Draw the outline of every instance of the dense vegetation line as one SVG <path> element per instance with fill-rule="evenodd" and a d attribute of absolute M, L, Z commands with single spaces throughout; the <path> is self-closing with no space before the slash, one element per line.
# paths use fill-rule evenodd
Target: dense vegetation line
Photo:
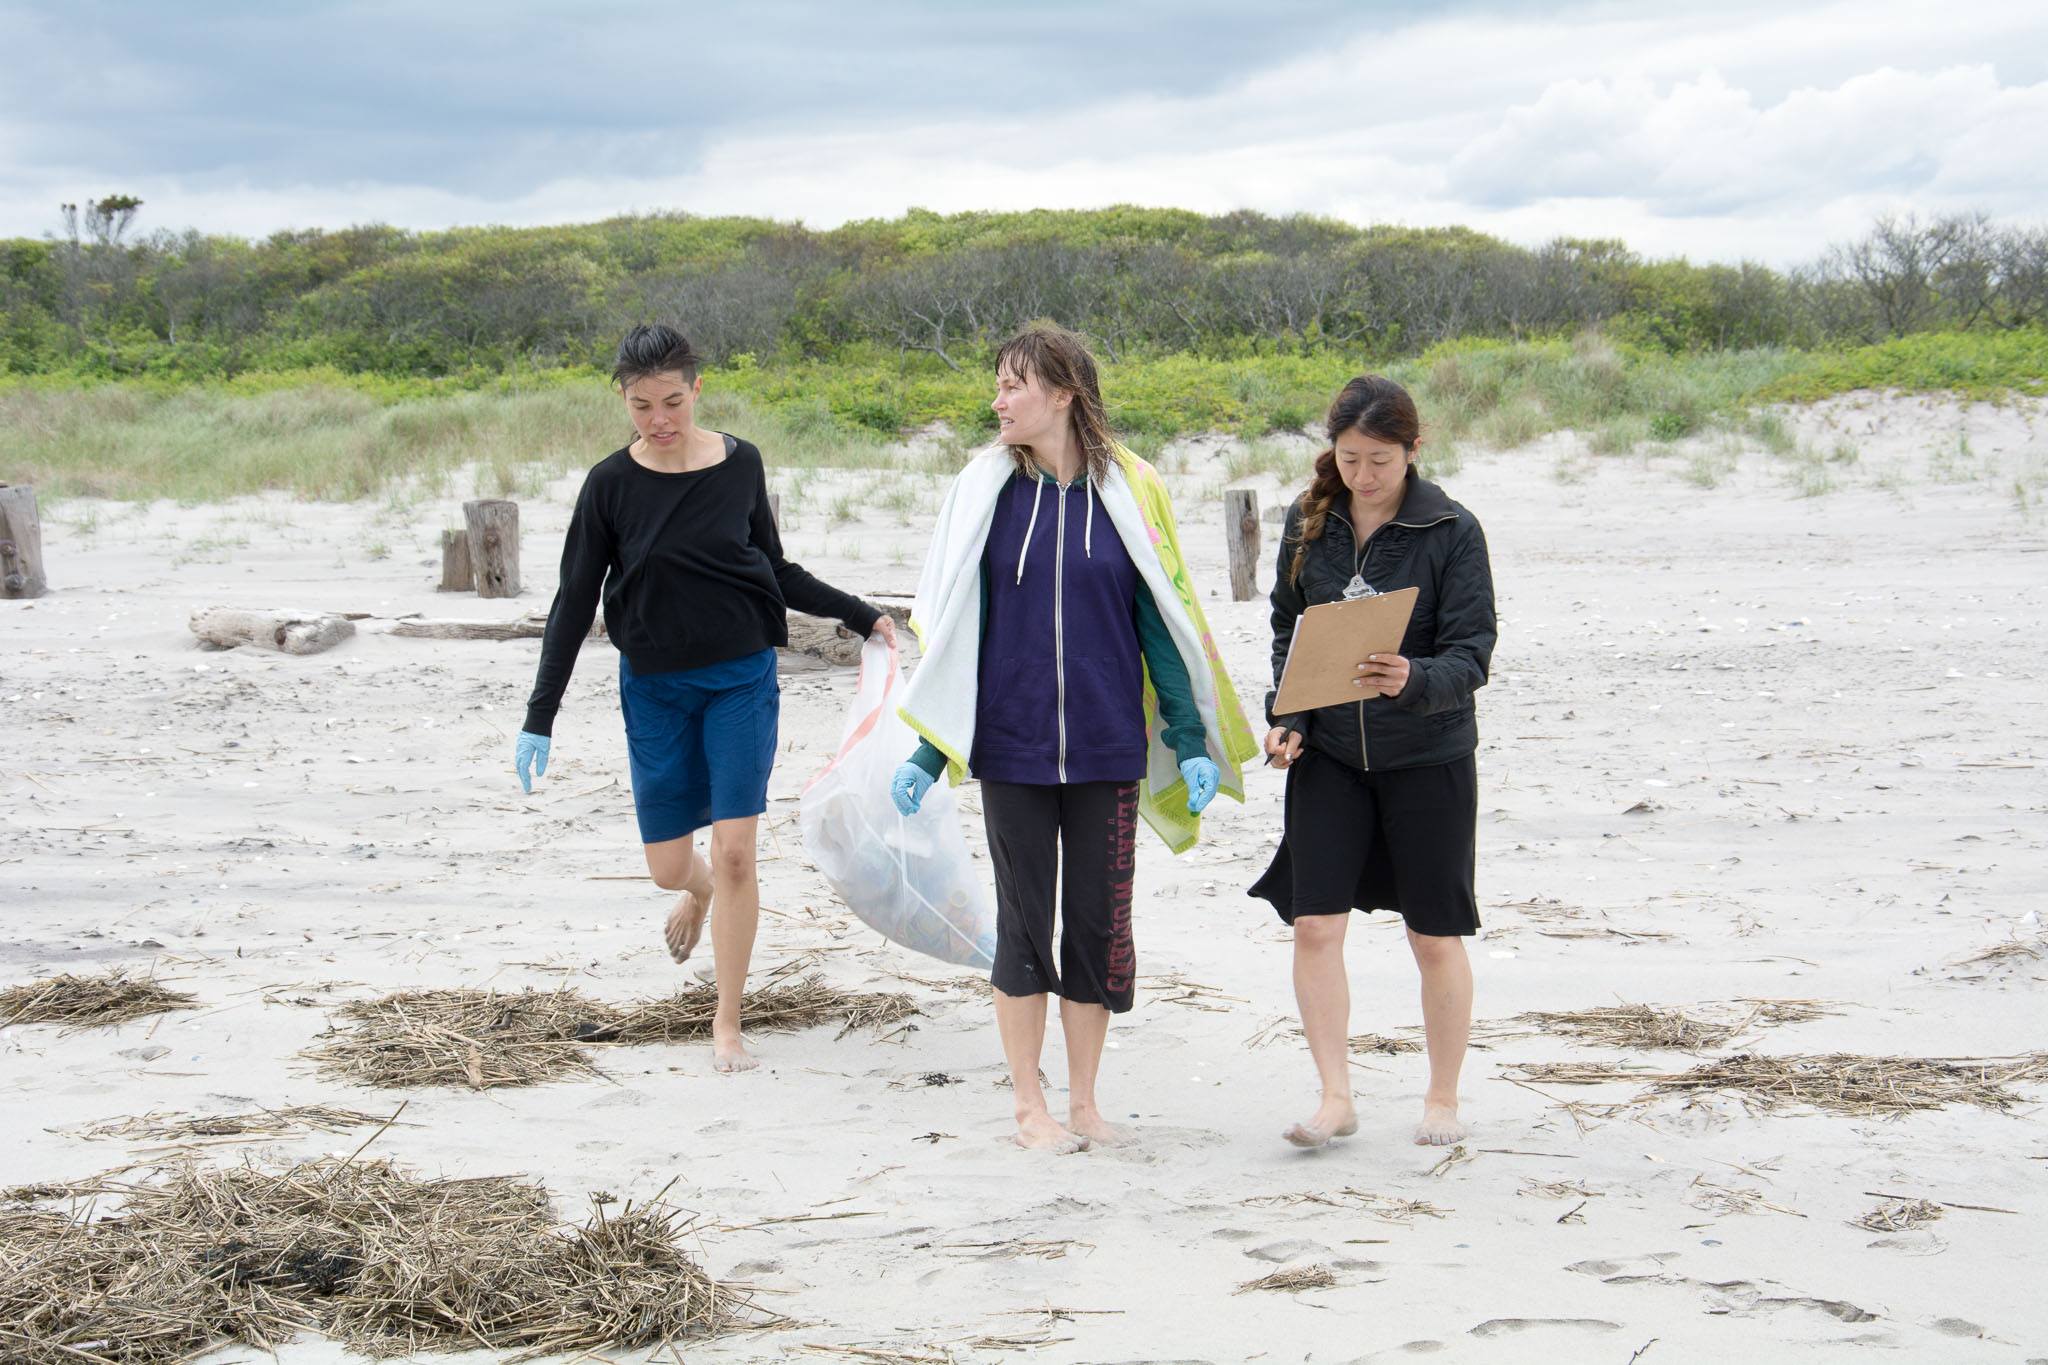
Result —
<path fill-rule="evenodd" d="M 1086 333 L 1109 361 L 1347 358 L 1386 363 L 1456 339 L 1537 340 L 1598 328 L 1616 344 L 1672 354 L 1766 347 L 1832 349 L 1918 334 L 1992 334 L 2048 324 L 2048 229 L 1997 224 L 1982 215 L 1888 218 L 1794 270 L 1645 259 L 1618 241 L 1563 238 L 1529 249 L 1462 228 L 1356 227 L 1327 219 L 1134 208 L 941 215 L 920 212 L 823 231 L 759 219 L 650 215 L 568 227 L 410 232 L 379 226 L 278 233 L 259 241 L 172 231 L 141 232 L 141 201 L 116 195 L 63 211 L 61 229 L 41 240 L 0 240 L 0 374 L 199 381 L 312 368 L 395 379 L 468 376 L 599 364 L 625 327 L 654 317 L 678 323 L 713 360 L 783 373 L 813 362 L 915 357 L 942 377 L 983 368 L 988 348 L 1025 320 L 1049 316 Z"/>

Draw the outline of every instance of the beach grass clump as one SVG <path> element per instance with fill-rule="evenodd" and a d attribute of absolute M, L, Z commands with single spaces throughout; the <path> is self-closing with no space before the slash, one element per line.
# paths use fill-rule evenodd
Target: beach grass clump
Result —
<path fill-rule="evenodd" d="M 1892 1232 L 1912 1230 L 1942 1218 L 1945 1212 L 1940 1205 L 1925 1199 L 1886 1199 L 1877 1206 L 1854 1220 L 1851 1225 L 1878 1232 Z"/>
<path fill-rule="evenodd" d="M 87 1139 L 123 1138 L 131 1140 L 174 1141 L 193 1138 L 244 1136 L 286 1136 L 312 1132 L 341 1133 L 357 1127 L 381 1123 L 389 1116 L 369 1114 L 335 1106 L 317 1105 L 252 1110 L 243 1113 L 205 1116 L 158 1112 L 107 1120 L 77 1133 Z"/>
<path fill-rule="evenodd" d="M 2004 1112 L 2025 1102 L 2012 1086 L 2048 1082 L 2048 1052 L 1990 1059 L 1858 1056 L 1849 1054 L 1770 1056 L 1745 1053 L 1704 1062 L 1684 1072 L 1662 1073 L 1604 1063 L 1571 1062 L 1518 1064 L 1511 1068 L 1517 1079 L 1539 1084 L 1598 1084 L 1628 1082 L 1648 1084 L 1648 1094 L 1727 1095 L 1760 1112 L 1802 1105 L 1832 1113 L 1862 1117 L 1889 1117 L 1965 1104 Z"/>
<path fill-rule="evenodd" d="M 1400 1037 L 1371 1033 L 1350 1036 L 1348 1043 L 1349 1051 L 1356 1055 L 1396 1055 L 1422 1052 L 1423 1042 L 1415 1037 Z"/>
<path fill-rule="evenodd" d="M 1236 1294 L 1258 1291 L 1293 1292 L 1334 1287 L 1337 1282 L 1334 1273 L 1329 1268 L 1317 1266 L 1285 1269 L 1241 1284 L 1232 1292 Z"/>
<path fill-rule="evenodd" d="M 752 1031 L 790 1031 L 838 1022 L 842 1036 L 853 1029 L 882 1027 L 900 1022 L 920 1012 L 913 999 L 906 993 L 850 991 L 833 985 L 817 975 L 792 980 L 772 981 L 746 995 L 743 1007 L 745 1026 Z M 645 1001 L 620 1011 L 614 1022 L 592 1040 L 624 1044 L 664 1043 L 709 1037 L 717 1001 L 715 987 L 701 986 L 683 989 L 667 997 Z"/>
<path fill-rule="evenodd" d="M 336 1013 L 340 1023 L 305 1053 L 333 1078 L 384 1088 L 462 1086 L 476 1090 L 532 1085 L 573 1075 L 596 1075 L 598 1070 L 584 1046 L 617 1017 L 611 1008 L 570 989 L 509 993 L 467 988 L 410 991 L 347 1004 Z"/>
<path fill-rule="evenodd" d="M 545 1189 L 515 1177 L 423 1179 L 386 1162 L 323 1158 L 279 1170 L 180 1163 L 132 1184 L 112 1174 L 63 1187 L 63 1197 L 90 1202 L 69 1212 L 34 1206 L 0 1211 L 0 1327 L 8 1360 L 40 1365 L 87 1360 L 147 1363 L 185 1360 L 230 1342 L 270 1350 L 309 1330 L 371 1357 L 481 1348 L 526 1358 L 550 1353 L 643 1348 L 716 1334 L 739 1324 L 750 1308 L 747 1298 L 712 1281 L 682 1245 L 689 1226 L 678 1212 L 657 1202 L 609 1210 L 600 1202 L 581 1226 L 560 1222 Z"/>
<path fill-rule="evenodd" d="M 164 986 L 152 976 L 137 978 L 118 968 L 99 976 L 83 976 L 66 973 L 0 990 L 0 1029 L 14 1024 L 57 1023 L 69 1030 L 113 1025 L 140 1018 L 196 1006 L 196 996 Z"/>
<path fill-rule="evenodd" d="M 1697 1052 L 1724 1046 L 1756 1025 L 1770 1026 L 1809 1021 L 1835 1012 L 1827 1003 L 1813 1000 L 1750 999 L 1679 1010 L 1632 1002 L 1572 1011 L 1535 1011 L 1517 1016 L 1517 1021 L 1529 1024 L 1540 1031 L 1559 1034 L 1599 1046 L 1630 1049 L 1663 1049 Z"/>
<path fill-rule="evenodd" d="M 347 1005 L 337 1012 L 338 1023 L 304 1054 L 335 1079 L 384 1088 L 456 1086 L 479 1090 L 533 1085 L 574 1076 L 599 1074 L 590 1047 L 670 1042 L 709 1037 L 717 1003 L 716 987 L 698 985 L 661 998 L 619 1005 L 593 1000 L 569 989 L 504 993 L 470 988 L 404 992 Z M 746 995 L 742 1015 L 750 1031 L 788 1031 L 837 1022 L 846 1031 L 895 1023 L 919 1011 L 908 994 L 850 991 L 815 976 L 770 981 Z"/>

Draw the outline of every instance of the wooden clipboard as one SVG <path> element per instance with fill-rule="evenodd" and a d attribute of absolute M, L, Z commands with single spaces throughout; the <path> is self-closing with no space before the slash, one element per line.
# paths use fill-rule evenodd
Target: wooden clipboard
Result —
<path fill-rule="evenodd" d="M 1398 653 L 1419 592 L 1415 586 L 1369 597 L 1310 606 L 1296 620 L 1294 632 L 1273 709 L 1278 716 L 1367 699 L 1370 694 L 1355 685 L 1358 667 L 1370 653 Z"/>

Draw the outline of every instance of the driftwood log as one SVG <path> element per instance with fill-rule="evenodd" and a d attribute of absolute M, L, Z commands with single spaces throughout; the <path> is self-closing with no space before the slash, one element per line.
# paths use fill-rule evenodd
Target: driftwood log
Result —
<path fill-rule="evenodd" d="M 545 613 L 536 613 L 506 621 L 407 618 L 396 621 L 387 633 L 404 638 L 497 641 L 536 638 L 544 636 L 547 619 Z M 588 639 L 606 638 L 605 622 L 600 614 L 593 623 Z"/>
<path fill-rule="evenodd" d="M 516 502 L 499 499 L 466 501 L 464 511 L 469 544 L 469 560 L 478 596 L 485 598 L 515 597 L 520 591 L 519 515 Z"/>
<path fill-rule="evenodd" d="M 496 641 L 538 638 L 545 633 L 546 615 L 533 614 L 505 621 L 430 619 L 405 619 L 396 621 L 387 632 L 400 638 Z M 851 666 L 858 664 L 863 640 L 832 620 L 793 613 L 789 617 L 789 643 L 784 652 L 834 665 Z M 910 603 L 903 598 L 878 597 L 869 599 L 898 623 L 900 644 L 908 651 L 915 648 L 908 629 Z M 601 616 L 594 623 L 589 639 L 605 639 L 605 625 Z"/>
<path fill-rule="evenodd" d="M 475 585 L 470 556 L 468 532 L 466 528 L 444 529 L 442 533 L 442 578 L 437 590 L 466 592 L 474 591 Z"/>
<path fill-rule="evenodd" d="M 253 610 L 217 607 L 194 610 L 190 618 L 190 629 L 203 643 L 224 649 L 247 645 L 297 655 L 318 653 L 356 634 L 354 622 L 339 614 L 282 610 Z"/>
<path fill-rule="evenodd" d="M 859 665 L 864 639 L 830 619 L 791 613 L 788 619 L 789 641 L 786 652 L 818 660 L 830 664 L 849 667 Z M 908 627 L 910 604 L 906 599 L 871 596 L 868 600 L 897 622 L 899 633 L 899 648 L 908 653 L 915 651 L 915 642 Z"/>
<path fill-rule="evenodd" d="M 40 597 L 47 590 L 36 496 L 33 486 L 0 484 L 0 598 L 21 599 Z"/>

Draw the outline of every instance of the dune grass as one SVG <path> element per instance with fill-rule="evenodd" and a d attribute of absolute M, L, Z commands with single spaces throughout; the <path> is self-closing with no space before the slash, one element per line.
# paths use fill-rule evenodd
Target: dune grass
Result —
<path fill-rule="evenodd" d="M 1700 435 L 1732 435 L 1789 460 L 1803 491 L 1820 492 L 1853 451 L 1803 451 L 1769 403 L 1808 400 L 1863 386 L 1952 391 L 1978 397 L 2043 391 L 2048 339 L 2030 332 L 2001 335 L 1928 335 L 1832 354 L 1765 349 L 1674 355 L 1617 345 L 1594 333 L 1573 340 L 1450 343 L 1383 366 L 1341 353 L 1213 358 L 1182 354 L 1106 363 L 1102 375 L 1113 424 L 1138 454 L 1156 459 L 1172 438 L 1220 430 L 1247 443 L 1230 461 L 1232 476 L 1270 472 L 1286 480 L 1305 472 L 1306 455 L 1267 435 L 1316 429 L 1335 390 L 1361 369 L 1380 368 L 1412 390 L 1424 417 L 1425 457 L 1434 472 L 1451 472 L 1467 447 L 1513 448 L 1562 429 L 1581 433 L 1593 455 L 1619 455 Z M 0 480 L 35 484 L 46 496 L 208 502 L 269 490 L 304 499 L 352 501 L 402 488 L 443 495 L 459 471 L 474 470 L 477 493 L 531 496 L 550 479 L 592 464 L 631 435 L 623 410 L 601 375 L 585 370 L 408 382 L 327 370 L 181 388 L 152 384 L 57 385 L 44 380 L 0 386 Z M 974 366 L 955 374 L 934 361 L 861 351 L 839 361 L 739 366 L 708 373 L 700 421 L 754 439 L 773 466 L 799 471 L 836 467 L 948 474 L 992 434 L 989 376 Z M 951 433 L 906 456 L 895 443 L 935 423 Z M 1714 482 L 1722 462 L 1704 456 L 1686 470 L 1694 482 Z"/>

